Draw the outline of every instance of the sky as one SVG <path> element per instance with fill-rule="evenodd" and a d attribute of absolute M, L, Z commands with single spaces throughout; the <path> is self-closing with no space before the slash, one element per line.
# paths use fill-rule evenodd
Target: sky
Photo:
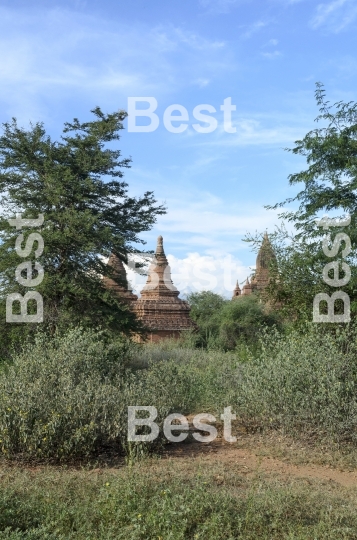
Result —
<path fill-rule="evenodd" d="M 65 122 L 77 117 L 84 122 L 91 118 L 90 110 L 98 105 L 107 113 L 131 107 L 130 124 L 126 119 L 119 144 L 123 157 L 132 157 L 131 168 L 124 173 L 131 195 L 141 195 L 145 190 L 155 191 L 156 200 L 167 205 L 167 214 L 159 218 L 154 228 L 141 236 L 147 241 L 146 249 L 155 249 L 157 235 L 162 234 L 175 285 L 184 293 L 209 289 L 230 297 L 237 278 L 241 284 L 254 267 L 256 255 L 243 239 L 249 233 L 272 232 L 279 221 L 278 212 L 263 208 L 295 195 L 297 188 L 289 186 L 288 175 L 306 168 L 304 160 L 284 150 L 317 126 L 314 120 L 318 114 L 314 96 L 316 82 L 323 82 L 329 101 L 357 101 L 357 0 L 314 1 L 310 0 L 141 0 L 0 0 L 0 121 L 5 122 L 15 116 L 24 128 L 31 122 L 42 121 L 52 138 L 59 138 Z M 154 116 L 138 116 L 150 105 Z M 139 290 L 144 278 L 135 278 L 134 289 Z M 202 123 L 199 112 L 210 117 L 209 123 Z"/>

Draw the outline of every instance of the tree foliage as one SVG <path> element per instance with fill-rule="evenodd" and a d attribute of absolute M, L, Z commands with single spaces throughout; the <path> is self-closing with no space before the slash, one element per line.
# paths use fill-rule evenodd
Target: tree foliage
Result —
<path fill-rule="evenodd" d="M 347 257 L 342 258 L 341 251 L 332 259 L 325 255 L 322 248 L 322 240 L 328 232 L 331 236 L 329 246 L 339 232 L 346 233 L 351 238 L 352 248 L 357 243 L 357 103 L 340 101 L 332 105 L 326 99 L 324 86 L 317 82 L 315 95 L 320 114 L 316 119 L 322 126 L 307 133 L 303 139 L 295 142 L 295 146 L 287 151 L 306 158 L 307 168 L 288 177 L 291 186 L 302 184 L 302 189 L 294 196 L 267 209 L 285 208 L 279 216 L 284 222 L 270 238 L 274 246 L 278 261 L 279 272 L 275 272 L 269 288 L 270 296 L 283 305 L 283 310 L 295 320 L 302 319 L 312 320 L 312 311 L 313 299 L 317 293 L 325 292 L 331 295 L 336 289 L 325 283 L 322 278 L 322 271 L 326 264 L 332 261 L 345 262 L 350 266 L 352 275 L 350 281 L 343 289 L 350 297 L 352 314 L 357 312 L 357 275 L 356 258 L 353 249 Z M 350 226 L 335 226 L 327 231 L 317 224 L 326 213 L 329 218 L 342 219 L 349 215 L 351 219 Z M 246 238 L 258 247 L 259 238 L 250 236 Z M 285 224 L 290 222 L 294 229 L 289 233 Z M 336 311 L 344 307 L 336 302 Z M 286 210 L 286 205 L 291 205 L 292 209 Z M 346 246 L 343 242 L 341 249 Z M 333 277 L 332 271 L 328 276 Z M 343 271 L 339 277 L 343 277 Z"/>
<path fill-rule="evenodd" d="M 240 343 L 253 344 L 257 344 L 259 332 L 263 327 L 276 325 L 279 326 L 279 320 L 275 313 L 266 309 L 266 307 L 255 294 L 239 297 L 233 300 L 226 300 L 221 296 L 210 291 L 203 291 L 199 293 L 191 293 L 187 299 L 191 307 L 191 316 L 198 325 L 198 344 L 205 347 L 232 350 Z"/>
<path fill-rule="evenodd" d="M 308 165 L 308 169 L 289 175 L 289 181 L 290 185 L 303 183 L 304 187 L 296 196 L 268 208 L 278 208 L 292 202 L 298 203 L 298 209 L 282 213 L 281 217 L 293 222 L 298 232 L 298 238 L 305 238 L 309 239 L 321 236 L 321 231 L 316 226 L 316 219 L 320 212 L 340 212 L 340 215 L 347 213 L 352 217 L 351 231 L 354 235 L 354 240 L 357 233 L 356 225 L 357 195 L 357 103 L 340 101 L 332 105 L 326 100 L 324 86 L 317 82 L 315 96 L 320 113 L 315 122 L 325 122 L 325 126 L 308 132 L 302 140 L 297 140 L 293 149 L 286 149 L 296 155 L 305 156 Z"/>
<path fill-rule="evenodd" d="M 143 242 L 139 235 L 153 226 L 158 215 L 165 213 L 165 209 L 157 203 L 152 192 L 148 191 L 139 197 L 129 196 L 127 183 L 122 180 L 124 169 L 130 166 L 130 159 L 123 159 L 115 145 L 127 114 L 123 111 L 106 114 L 98 107 L 92 111 L 94 120 L 82 123 L 77 119 L 64 125 L 63 133 L 59 141 L 52 140 L 42 123 L 31 124 L 28 130 L 19 127 L 15 119 L 3 125 L 3 133 L 0 139 L 0 188 L 1 196 L 0 239 L 0 285 L 3 311 L 5 296 L 12 292 L 23 294 L 29 290 L 15 281 L 15 268 L 23 261 L 15 251 L 15 241 L 21 231 L 24 235 L 23 248 L 30 232 L 39 232 L 44 240 L 43 254 L 35 258 L 36 242 L 31 253 L 25 260 L 38 261 L 44 269 L 44 280 L 35 289 L 43 295 L 45 323 L 55 328 L 64 322 L 100 325 L 129 333 L 139 328 L 133 314 L 103 287 L 102 275 L 121 281 L 104 261 L 112 251 L 124 262 L 129 252 L 135 251 L 135 245 Z M 18 212 L 25 218 L 37 218 L 40 213 L 44 216 L 43 226 L 35 229 L 26 227 L 19 231 L 9 225 L 8 219 L 13 217 Z"/>

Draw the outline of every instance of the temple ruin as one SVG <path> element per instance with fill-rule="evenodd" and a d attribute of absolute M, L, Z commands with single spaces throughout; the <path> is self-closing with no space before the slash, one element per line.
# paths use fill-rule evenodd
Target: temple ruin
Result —
<path fill-rule="evenodd" d="M 189 316 L 190 307 L 187 302 L 179 298 L 179 292 L 172 281 L 170 267 L 163 248 L 163 237 L 158 236 L 156 251 L 148 272 L 148 278 L 139 298 L 130 290 L 125 269 L 122 261 L 115 255 L 111 253 L 108 264 L 112 269 L 112 277 L 105 277 L 103 281 L 105 286 L 124 301 L 136 315 L 148 332 L 149 341 L 156 342 L 166 338 L 177 338 L 184 332 L 196 329 L 196 325 Z M 271 263 L 277 260 L 266 232 L 257 256 L 255 274 L 251 279 L 247 278 L 244 286 L 240 289 L 238 281 L 234 290 L 232 300 L 258 292 L 263 292 L 269 283 L 269 274 Z"/>
<path fill-rule="evenodd" d="M 171 278 L 171 270 L 163 248 L 163 237 L 159 236 L 157 242 L 157 246 L 153 261 L 149 268 L 147 281 L 142 291 L 139 299 L 129 288 L 125 269 L 123 263 L 112 253 L 107 264 L 114 269 L 113 276 L 117 278 L 117 282 L 111 278 L 103 278 L 104 285 L 111 290 L 130 306 L 144 326 L 148 331 L 148 337 L 150 341 L 155 342 L 168 337 L 177 338 L 185 331 L 193 330 L 197 327 L 189 316 L 190 308 L 188 303 L 178 297 L 180 293 L 174 285 Z"/>
<path fill-rule="evenodd" d="M 136 302 L 134 308 L 136 315 L 146 328 L 150 330 L 149 337 L 150 341 L 159 341 L 164 338 L 171 337 L 176 338 L 180 336 L 182 332 L 195 329 L 195 324 L 189 316 L 190 308 L 189 304 L 185 301 L 178 298 L 180 293 L 174 285 L 171 278 L 171 270 L 164 251 L 163 244 L 163 237 L 159 236 L 157 242 L 157 247 L 153 261 L 149 269 L 147 282 L 141 292 L 141 296 Z"/>
<path fill-rule="evenodd" d="M 130 305 L 138 299 L 137 295 L 133 294 L 129 287 L 126 271 L 124 267 L 123 263 L 116 255 L 112 253 L 109 258 L 108 264 L 112 269 L 112 277 L 104 277 L 103 282 L 104 286 L 111 291 L 122 300 L 126 302 Z"/>
<path fill-rule="evenodd" d="M 276 257 L 268 236 L 265 232 L 263 239 L 262 244 L 257 255 L 256 262 L 256 268 L 254 276 L 250 280 L 247 278 L 242 290 L 239 288 L 238 280 L 231 299 L 235 299 L 241 296 L 250 295 L 254 292 L 263 292 L 269 284 L 270 276 L 270 270 L 272 263 L 276 262 Z"/>

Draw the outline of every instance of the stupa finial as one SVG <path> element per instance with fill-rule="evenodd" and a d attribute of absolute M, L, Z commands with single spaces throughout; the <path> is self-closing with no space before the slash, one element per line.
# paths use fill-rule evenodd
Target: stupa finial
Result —
<path fill-rule="evenodd" d="M 156 254 L 164 254 L 163 243 L 163 238 L 160 234 L 160 236 L 158 236 L 157 241 Z"/>

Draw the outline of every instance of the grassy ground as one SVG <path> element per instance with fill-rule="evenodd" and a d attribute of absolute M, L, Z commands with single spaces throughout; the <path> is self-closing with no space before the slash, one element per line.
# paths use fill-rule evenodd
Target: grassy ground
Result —
<path fill-rule="evenodd" d="M 248 436 L 236 445 L 224 445 L 219 441 L 209 445 L 191 444 L 175 445 L 160 458 L 152 458 L 128 467 L 122 461 L 108 467 L 102 463 L 91 468 L 19 467 L 0 464 L 0 538 L 23 539 L 93 539 L 162 540 L 217 539 L 232 540 L 241 538 L 245 540 L 270 539 L 308 540 L 317 539 L 357 539 L 357 482 L 343 482 L 351 473 L 338 473 L 335 481 L 321 478 L 321 467 L 292 467 L 285 440 L 281 446 L 285 453 L 284 468 L 271 465 L 262 455 L 269 456 L 272 440 L 264 442 L 258 436 Z M 276 437 L 274 453 L 282 442 Z M 300 462 L 305 454 L 295 448 L 295 455 L 300 453 Z M 311 452 L 312 462 L 318 457 L 318 453 Z M 325 467 L 326 474 L 334 472 Z"/>

